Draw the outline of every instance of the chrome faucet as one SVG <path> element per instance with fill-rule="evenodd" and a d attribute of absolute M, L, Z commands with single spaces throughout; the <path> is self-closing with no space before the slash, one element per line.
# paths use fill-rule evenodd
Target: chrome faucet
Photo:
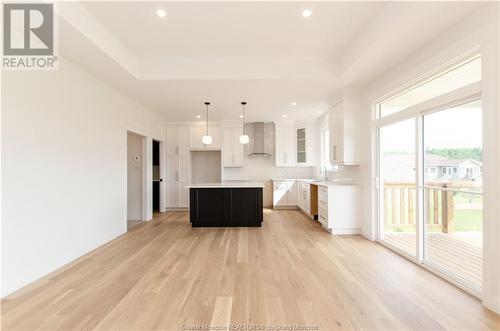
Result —
<path fill-rule="evenodd" d="M 321 168 L 324 173 L 324 178 L 325 182 L 328 182 L 328 171 L 326 167 L 327 166 L 324 166 Z"/>

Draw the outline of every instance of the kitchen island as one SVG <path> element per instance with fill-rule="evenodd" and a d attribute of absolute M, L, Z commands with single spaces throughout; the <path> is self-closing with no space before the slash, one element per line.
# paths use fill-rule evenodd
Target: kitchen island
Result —
<path fill-rule="evenodd" d="M 259 182 L 234 181 L 232 182 L 208 183 L 190 184 L 185 187 L 189 188 L 190 202 L 190 221 L 193 227 L 260 227 L 263 220 L 263 190 L 264 184 Z"/>

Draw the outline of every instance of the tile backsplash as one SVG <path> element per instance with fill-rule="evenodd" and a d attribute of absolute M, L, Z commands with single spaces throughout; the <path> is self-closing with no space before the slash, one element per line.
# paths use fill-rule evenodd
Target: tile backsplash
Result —
<path fill-rule="evenodd" d="M 247 157 L 244 167 L 238 168 L 223 168 L 223 180 L 227 181 L 230 180 L 261 180 L 293 178 L 314 178 L 313 171 L 314 167 L 275 167 L 273 158 L 265 158 L 261 157 L 249 158 Z"/>
<path fill-rule="evenodd" d="M 342 180 L 355 182 L 359 182 L 361 173 L 360 172 L 360 166 L 335 166 L 332 170 L 328 172 L 328 180 Z M 324 174 L 322 171 L 321 167 L 313 167 L 313 178 L 317 178 L 322 179 L 324 178 Z"/>

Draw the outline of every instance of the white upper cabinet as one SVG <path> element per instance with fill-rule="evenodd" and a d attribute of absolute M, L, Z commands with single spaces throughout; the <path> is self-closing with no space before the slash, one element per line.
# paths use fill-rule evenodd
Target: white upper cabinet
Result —
<path fill-rule="evenodd" d="M 167 155 L 187 155 L 189 152 L 189 127 L 167 127 L 167 138 L 166 142 L 167 150 Z"/>
<path fill-rule="evenodd" d="M 221 127 L 208 126 L 208 133 L 212 138 L 212 142 L 209 146 L 202 143 L 202 138 L 206 133 L 206 126 L 196 126 L 194 127 L 190 127 L 190 145 L 191 149 L 221 149 Z"/>
<path fill-rule="evenodd" d="M 275 166 L 296 166 L 296 128 L 292 126 L 286 126 L 276 125 L 275 132 Z"/>
<path fill-rule="evenodd" d="M 242 133 L 242 128 L 223 128 L 222 148 L 223 160 L 223 167 L 242 167 L 244 164 L 244 145 L 239 143 L 239 138 Z"/>
<path fill-rule="evenodd" d="M 317 124 L 314 122 L 305 122 L 300 124 L 287 126 L 277 124 L 275 132 L 275 162 L 276 166 L 312 166 L 317 165 L 317 153 L 318 143 Z"/>
<path fill-rule="evenodd" d="M 313 166 L 318 165 L 317 155 L 318 143 L 319 136 L 318 135 L 316 121 L 312 122 L 307 122 L 302 125 L 296 125 L 296 162 L 297 166 Z"/>
<path fill-rule="evenodd" d="M 360 125 L 360 113 L 362 104 L 359 100 L 344 98 L 330 109 L 329 118 L 330 146 L 330 151 L 329 156 L 331 164 L 352 165 L 359 165 L 361 158 L 360 136 L 362 127 Z"/>

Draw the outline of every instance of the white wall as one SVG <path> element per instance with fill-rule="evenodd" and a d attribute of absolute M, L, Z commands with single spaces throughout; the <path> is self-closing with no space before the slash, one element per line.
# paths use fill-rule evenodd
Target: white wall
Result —
<path fill-rule="evenodd" d="M 221 181 L 221 151 L 191 151 L 191 183 L 216 183 Z"/>
<path fill-rule="evenodd" d="M 127 215 L 127 219 L 130 220 L 138 221 L 142 220 L 142 191 L 143 175 L 142 171 L 143 153 L 142 154 L 143 137 L 134 133 L 128 132 L 127 135 Z"/>
<path fill-rule="evenodd" d="M 126 232 L 127 205 L 127 129 L 157 139 L 164 140 L 164 124 L 160 119 L 143 107 L 75 65 L 61 59 L 60 71 L 29 71 L 3 72 L 2 83 L 2 284 L 2 297 Z"/>

